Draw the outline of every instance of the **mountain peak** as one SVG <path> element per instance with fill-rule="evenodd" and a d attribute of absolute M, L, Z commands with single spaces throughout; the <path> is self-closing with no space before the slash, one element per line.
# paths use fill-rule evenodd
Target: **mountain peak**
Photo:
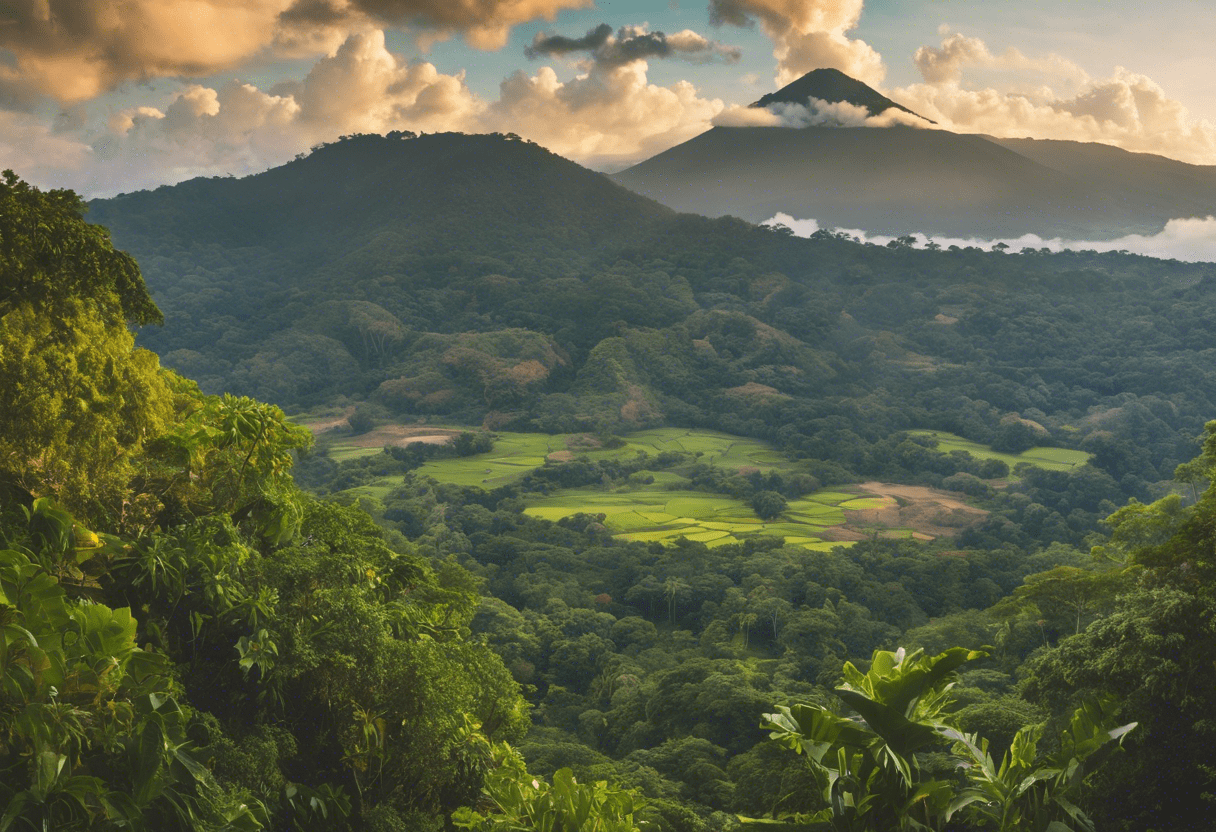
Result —
<path fill-rule="evenodd" d="M 775 92 L 767 94 L 750 106 L 755 107 L 765 107 L 777 103 L 806 104 L 809 98 L 814 98 L 832 103 L 845 102 L 866 108 L 872 116 L 876 116 L 888 109 L 893 108 L 924 118 L 907 108 L 891 100 L 865 84 L 836 69 L 823 68 L 813 70 Z"/>

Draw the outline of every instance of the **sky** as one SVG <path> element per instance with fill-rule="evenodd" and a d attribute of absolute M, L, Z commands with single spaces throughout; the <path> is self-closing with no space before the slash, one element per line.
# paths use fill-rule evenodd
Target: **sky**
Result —
<path fill-rule="evenodd" d="M 837 67 L 950 131 L 1102 142 L 1198 164 L 1216 164 L 1216 19 L 1207 0 L 1018 0 L 659 0 L 647 3 L 581 0 L 6 0 L 0 7 L 0 165 L 41 187 L 71 187 L 89 198 L 154 187 L 198 176 L 243 175 L 279 165 L 317 144 L 346 134 L 395 130 L 516 133 L 594 169 L 616 171 L 720 124 L 753 123 L 747 104 L 816 67 Z"/>

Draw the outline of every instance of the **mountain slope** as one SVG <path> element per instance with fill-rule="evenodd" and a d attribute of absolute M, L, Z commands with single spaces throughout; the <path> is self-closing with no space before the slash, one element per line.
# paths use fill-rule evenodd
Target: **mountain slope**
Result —
<path fill-rule="evenodd" d="M 1135 153 L 1103 144 L 1059 140 L 1007 139 L 985 136 L 988 140 L 1036 162 L 1080 180 L 1095 190 L 1106 190 L 1113 199 L 1135 200 L 1140 211 L 1152 211 L 1158 216 L 1178 217 L 1207 216 L 1216 212 L 1216 166 L 1195 165 L 1146 153 Z"/>
<path fill-rule="evenodd" d="M 890 128 L 814 128 L 717 127 L 613 176 L 615 181 L 675 209 L 713 216 L 732 215 L 760 223 L 781 212 L 800 218 L 815 218 L 821 225 L 892 234 L 919 232 L 956 236 L 1011 237 L 1028 233 L 1073 239 L 1110 239 L 1132 233 L 1155 234 L 1172 218 L 1216 215 L 1216 167 L 1201 167 L 1094 144 L 995 139 L 934 129 Z M 816 71 L 756 103 L 804 100 L 807 89 L 865 105 L 872 111 L 889 101 L 854 79 L 818 76 Z"/>
<path fill-rule="evenodd" d="M 813 70 L 777 91 L 765 95 L 750 106 L 757 107 L 766 107 L 777 103 L 806 104 L 810 97 L 833 103 L 845 102 L 864 107 L 874 116 L 892 108 L 914 115 L 918 114 L 882 95 L 867 85 L 835 69 L 826 68 Z"/>
<path fill-rule="evenodd" d="M 564 251 L 572 246 L 596 245 L 629 235 L 669 210 L 641 199 L 594 173 L 532 143 L 491 135 L 362 135 L 321 147 L 295 162 L 241 179 L 196 179 L 182 184 L 93 202 L 91 220 L 110 226 L 116 235 L 149 231 L 206 244 L 277 246 L 286 257 L 302 258 L 308 250 L 329 249 L 334 238 L 362 240 L 387 232 L 411 236 L 425 233 L 434 244 L 458 244 L 463 248 L 496 248 L 520 239 Z M 479 234 L 472 241 L 460 229 L 475 220 Z"/>
<path fill-rule="evenodd" d="M 612 177 L 618 182 L 679 211 L 693 211 L 710 216 L 734 215 L 759 223 L 781 211 L 799 218 L 816 218 L 822 225 L 891 233 L 922 231 L 944 234 L 996 236 L 1013 228 L 1040 233 L 1081 235 L 1093 232 L 1092 205 L 1081 182 L 978 137 L 904 127 L 876 128 L 716 128 Z M 1127 212 L 1108 211 L 1122 228 L 1132 221 Z"/>

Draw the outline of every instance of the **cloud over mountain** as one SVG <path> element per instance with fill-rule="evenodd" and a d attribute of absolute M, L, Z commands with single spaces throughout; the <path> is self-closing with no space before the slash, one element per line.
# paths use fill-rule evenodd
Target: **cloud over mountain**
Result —
<path fill-rule="evenodd" d="M 863 82 L 877 84 L 887 73 L 881 57 L 870 45 L 859 39 L 850 39 L 847 34 L 857 26 L 865 0 L 709 0 L 711 22 L 717 25 L 751 26 L 758 22 L 765 33 L 774 43 L 774 56 L 777 60 L 777 84 L 784 85 L 813 69 L 826 67 L 838 69 Z"/>
<path fill-rule="evenodd" d="M 737 127 L 777 127 L 800 128 L 815 126 L 840 127 L 862 127 L 881 128 L 901 125 L 922 128 L 932 127 L 929 123 L 916 115 L 892 108 L 875 115 L 866 108 L 846 101 L 833 102 L 812 97 L 804 104 L 785 102 L 776 102 L 763 107 L 747 107 L 733 106 L 725 109 L 713 119 L 714 126 Z"/>
<path fill-rule="evenodd" d="M 255 172 L 287 160 L 312 146 L 346 134 L 410 130 L 420 132 L 513 132 L 586 164 L 618 169 L 697 135 L 724 108 L 721 100 L 701 98 L 692 83 L 680 81 L 665 87 L 648 82 L 646 61 L 593 63 L 587 72 L 563 83 L 551 67 L 540 67 L 533 75 L 518 71 L 502 81 L 497 99 L 487 100 L 470 90 L 462 73 L 446 74 L 427 61 L 410 61 L 388 49 L 383 31 L 373 30 L 350 35 L 333 54 L 319 59 L 302 80 L 279 83 L 266 90 L 237 80 L 213 87 L 187 83 L 167 105 L 126 107 L 111 114 L 102 136 L 85 141 L 80 132 L 54 136 L 62 166 L 76 171 L 76 186 L 91 194 L 150 187 L 195 176 Z M 0 147 L 0 158 L 29 162 L 24 156 Z M 36 128 L 28 117 L 25 132 Z M 47 127 L 37 134 L 53 136 Z"/>

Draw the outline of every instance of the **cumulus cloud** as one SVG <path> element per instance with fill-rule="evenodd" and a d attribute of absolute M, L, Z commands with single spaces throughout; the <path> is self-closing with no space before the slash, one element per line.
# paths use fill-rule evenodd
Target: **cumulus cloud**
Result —
<path fill-rule="evenodd" d="M 573 53 L 586 52 L 595 63 L 605 66 L 621 66 L 639 60 L 676 57 L 695 63 L 707 63 L 717 60 L 727 63 L 736 63 L 741 56 L 741 50 L 708 39 L 691 30 L 683 30 L 670 36 L 660 31 L 650 32 L 645 25 L 622 27 L 614 37 L 611 26 L 605 23 L 595 27 L 579 38 L 545 34 L 538 32 L 524 53 L 531 59 L 547 56 L 561 56 Z"/>
<path fill-rule="evenodd" d="M 985 133 L 1000 137 L 1029 137 L 1107 143 L 1132 151 L 1155 153 L 1198 164 L 1216 164 L 1216 124 L 1196 117 L 1181 103 L 1170 98 L 1159 85 L 1146 76 L 1117 67 L 1110 78 L 1093 79 L 1074 63 L 1058 56 L 1032 58 L 1012 49 L 995 56 L 980 39 L 953 33 L 938 48 L 921 47 L 914 58 L 925 82 L 889 91 L 888 95 L 952 131 Z M 966 79 L 973 70 L 1005 70 L 1015 77 L 1034 81 L 1001 90 L 993 87 L 967 88 Z M 1076 91 L 1070 94 L 1055 92 L 1059 86 Z"/>
<path fill-rule="evenodd" d="M 815 68 L 835 68 L 866 83 L 876 84 L 882 81 L 886 71 L 880 55 L 870 45 L 859 39 L 850 39 L 847 33 L 856 28 L 865 0 L 710 0 L 710 18 L 715 25 L 751 26 L 758 22 L 765 33 L 774 43 L 774 57 L 778 60 L 776 83 L 783 86 Z"/>
<path fill-rule="evenodd" d="M 914 52 L 913 61 L 927 84 L 938 85 L 961 82 L 964 69 L 980 68 L 1016 73 L 1023 78 L 1041 77 L 1052 82 L 1066 81 L 1078 84 L 1088 81 L 1088 75 L 1079 65 L 1065 58 L 1053 54 L 1042 57 L 1030 57 L 1013 47 L 995 56 L 981 39 L 957 33 L 948 34 L 939 47 L 922 46 Z"/>
<path fill-rule="evenodd" d="M 119 109 L 103 118 L 104 130 L 78 124 L 57 134 L 32 116 L 6 112 L 1 128 L 16 139 L 11 145 L 0 144 L 0 167 L 13 167 L 39 185 L 68 184 L 90 195 L 108 195 L 203 175 L 248 174 L 285 162 L 314 145 L 348 133 L 412 131 L 513 132 L 587 165 L 613 169 L 638 161 L 702 132 L 723 108 L 721 100 L 701 98 L 693 85 L 683 81 L 665 87 L 648 82 L 646 61 L 636 60 L 624 65 L 592 65 L 589 71 L 563 82 L 551 67 L 541 67 L 532 76 L 519 71 L 502 82 L 497 100 L 484 100 L 469 89 L 462 74 L 444 74 L 429 62 L 409 61 L 387 49 L 382 30 L 351 34 L 333 54 L 318 60 L 304 78 L 265 90 L 237 80 L 215 87 L 185 84 L 168 101 Z M 63 168 L 55 179 L 28 173 Z"/>
<path fill-rule="evenodd" d="M 911 113 L 892 107 L 877 115 L 872 115 L 867 107 L 846 102 L 830 102 L 810 96 L 805 105 L 788 102 L 774 102 L 763 107 L 747 106 L 732 106 L 723 110 L 713 120 L 714 126 L 743 127 L 777 127 L 800 128 L 815 126 L 840 127 L 865 127 L 882 128 L 900 125 L 927 128 L 932 126 L 925 120 Z"/>
<path fill-rule="evenodd" d="M 233 67 L 269 49 L 303 52 L 328 52 L 353 32 L 385 25 L 409 27 L 439 38 L 460 34 L 475 48 L 500 49 L 514 25 L 539 18 L 552 20 L 559 10 L 589 6 L 591 0 L 477 0 L 471 3 L 440 0 L 127 0 L 26 0 L 0 6 L 0 48 L 14 55 L 16 67 L 0 72 L 0 94 L 9 100 L 36 90 L 66 103 L 87 100 L 125 80 L 170 76 L 200 76 Z"/>
<path fill-rule="evenodd" d="M 474 47 L 482 49 L 498 49 L 505 45 L 510 31 L 516 25 L 538 19 L 553 20 L 560 10 L 592 7 L 594 0 L 297 0 L 285 14 L 285 19 L 302 14 L 304 9 L 310 9 L 313 17 L 320 15 L 333 19 L 343 17 L 356 23 L 368 20 L 378 25 L 422 27 L 435 31 L 441 38 L 459 33 Z"/>
<path fill-rule="evenodd" d="M 931 242 L 943 248 L 954 246 L 961 248 L 974 247 L 990 250 L 998 244 L 1004 244 L 1012 253 L 1068 250 L 1121 251 L 1153 257 L 1194 262 L 1216 262 L 1216 216 L 1203 218 L 1171 219 L 1162 231 L 1154 235 L 1134 234 L 1111 240 L 1097 241 L 1083 241 L 1060 238 L 1045 238 L 1032 234 L 1011 238 L 964 238 L 932 236 L 921 233 L 912 234 L 918 248 Z M 821 229 L 816 219 L 798 219 L 784 213 L 778 213 L 763 225 L 784 225 L 800 237 L 809 237 Z M 858 242 L 884 246 L 896 239 L 894 236 L 872 235 L 861 229 L 835 229 L 832 233 L 841 234 Z"/>
<path fill-rule="evenodd" d="M 600 169 L 615 169 L 640 160 L 686 140 L 705 130 L 724 105 L 719 99 L 702 99 L 691 82 L 679 81 L 667 88 L 647 82 L 647 64 L 642 60 L 619 66 L 594 66 L 590 72 L 563 84 L 551 67 L 543 67 L 530 77 L 518 71 L 501 84 L 499 100 L 491 105 L 483 121 L 489 129 L 513 131 L 560 154 Z"/>

